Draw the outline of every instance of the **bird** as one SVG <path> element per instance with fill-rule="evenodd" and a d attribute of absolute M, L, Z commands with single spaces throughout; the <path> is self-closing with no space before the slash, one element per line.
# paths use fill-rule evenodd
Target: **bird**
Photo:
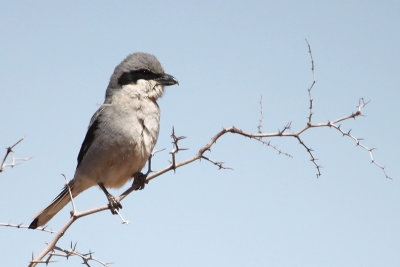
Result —
<path fill-rule="evenodd" d="M 77 158 L 77 165 L 73 179 L 66 184 L 60 194 L 45 208 L 36 214 L 29 228 L 35 229 L 46 224 L 71 200 L 69 189 L 73 198 L 92 186 L 99 186 L 105 194 L 108 200 L 111 212 L 115 215 L 122 206 L 107 190 L 107 188 L 120 188 L 130 180 L 134 179 L 133 183 L 137 185 L 137 189 L 143 189 L 146 177 L 140 172 L 150 157 L 158 138 L 160 123 L 160 109 L 156 101 L 163 95 L 165 86 L 179 85 L 176 78 L 166 73 L 158 60 L 154 55 L 142 52 L 137 52 L 129 55 L 115 68 L 107 87 L 104 102 L 91 118 L 88 129 Z"/>

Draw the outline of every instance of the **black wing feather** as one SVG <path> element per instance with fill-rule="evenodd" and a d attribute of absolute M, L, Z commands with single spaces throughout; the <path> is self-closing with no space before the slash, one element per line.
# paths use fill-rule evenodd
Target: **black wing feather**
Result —
<path fill-rule="evenodd" d="M 79 153 L 77 159 L 77 166 L 78 168 L 83 158 L 93 142 L 95 138 L 95 132 L 98 128 L 99 122 L 99 116 L 97 116 L 97 117 L 90 126 L 86 134 L 85 138 L 83 142 Z"/>

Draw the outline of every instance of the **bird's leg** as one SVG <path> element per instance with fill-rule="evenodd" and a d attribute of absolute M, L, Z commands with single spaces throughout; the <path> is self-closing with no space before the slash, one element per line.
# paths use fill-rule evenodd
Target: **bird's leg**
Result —
<path fill-rule="evenodd" d="M 134 173 L 133 176 L 134 180 L 132 185 L 135 189 L 136 190 L 140 190 L 144 189 L 146 183 L 147 185 L 148 181 L 146 181 L 146 179 L 149 173 L 151 173 L 151 162 L 152 154 L 151 154 L 148 160 L 148 170 L 146 174 L 139 172 Z"/>
<path fill-rule="evenodd" d="M 106 196 L 109 202 L 109 206 L 112 214 L 117 214 L 117 213 L 120 208 L 122 209 L 122 206 L 118 200 L 112 195 L 111 195 L 105 187 L 103 183 L 98 183 L 99 187 L 102 189 Z"/>

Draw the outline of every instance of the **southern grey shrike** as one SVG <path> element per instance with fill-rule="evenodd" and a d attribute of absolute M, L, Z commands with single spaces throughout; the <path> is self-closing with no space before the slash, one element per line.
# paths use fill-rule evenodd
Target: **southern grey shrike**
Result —
<path fill-rule="evenodd" d="M 68 184 L 74 197 L 90 187 L 97 185 L 103 190 L 108 199 L 111 211 L 114 215 L 122 206 L 105 188 L 118 188 L 134 177 L 134 183 L 139 185 L 139 189 L 143 188 L 145 179 L 140 172 L 149 158 L 158 138 L 160 117 L 160 110 L 156 100 L 163 95 L 164 86 L 179 84 L 177 80 L 172 76 L 166 73 L 155 56 L 142 52 L 129 55 L 116 67 L 108 85 L 104 102 L 93 116 L 90 122 L 88 130 L 77 158 L 77 166 L 74 177 Z M 65 186 L 61 193 L 55 198 L 51 204 L 37 214 L 29 227 L 34 229 L 45 224 L 70 201 L 69 188 Z"/>

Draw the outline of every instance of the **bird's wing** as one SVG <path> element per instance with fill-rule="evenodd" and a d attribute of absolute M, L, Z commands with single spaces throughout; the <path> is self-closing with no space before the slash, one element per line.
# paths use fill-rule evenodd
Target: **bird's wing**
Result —
<path fill-rule="evenodd" d="M 95 132 L 98 128 L 99 122 L 100 117 L 101 119 L 101 114 L 105 107 L 105 105 L 102 105 L 96 112 L 91 119 L 85 138 L 81 146 L 81 148 L 77 158 L 77 166 L 78 168 L 80 164 L 87 151 L 88 151 L 91 145 L 92 145 L 95 138 Z"/>

